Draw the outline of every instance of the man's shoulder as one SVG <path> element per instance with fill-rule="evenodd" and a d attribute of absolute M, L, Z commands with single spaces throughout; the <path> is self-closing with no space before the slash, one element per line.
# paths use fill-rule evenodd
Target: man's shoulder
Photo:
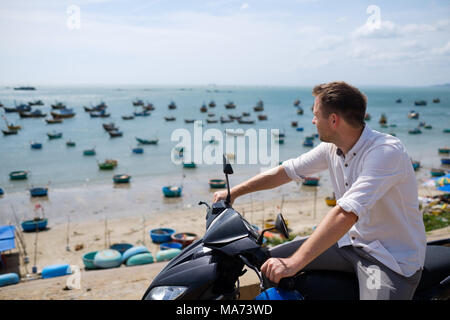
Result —
<path fill-rule="evenodd" d="M 388 150 L 392 150 L 392 152 L 405 152 L 405 148 L 401 140 L 394 136 L 374 130 L 371 130 L 369 137 L 366 142 L 367 146 L 368 146 L 369 150 L 378 149 Z"/>

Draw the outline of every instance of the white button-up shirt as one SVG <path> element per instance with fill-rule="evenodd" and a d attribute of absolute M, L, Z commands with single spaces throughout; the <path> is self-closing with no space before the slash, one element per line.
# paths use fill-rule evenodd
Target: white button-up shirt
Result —
<path fill-rule="evenodd" d="M 422 214 L 419 210 L 417 184 L 411 161 L 403 144 L 395 137 L 372 130 L 366 125 L 358 141 L 346 155 L 332 143 L 321 143 L 315 148 L 297 158 L 284 161 L 283 166 L 288 176 L 293 180 L 300 181 L 306 176 L 313 175 L 328 168 L 338 205 L 347 212 L 352 212 L 358 216 L 358 221 L 351 228 L 338 242 L 338 246 L 354 245 L 360 247 L 386 266 L 392 270 L 404 276 L 408 277 L 423 268 L 426 248 L 426 237 Z"/>

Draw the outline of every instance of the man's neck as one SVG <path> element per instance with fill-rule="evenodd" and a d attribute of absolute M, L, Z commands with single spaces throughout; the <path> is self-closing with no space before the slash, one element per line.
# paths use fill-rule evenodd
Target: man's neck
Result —
<path fill-rule="evenodd" d="M 343 130 L 343 132 L 339 135 L 339 139 L 334 144 L 342 151 L 344 156 L 350 151 L 357 142 L 361 136 L 364 129 L 364 127 L 363 127 L 359 129 L 348 128 L 347 130 Z"/>

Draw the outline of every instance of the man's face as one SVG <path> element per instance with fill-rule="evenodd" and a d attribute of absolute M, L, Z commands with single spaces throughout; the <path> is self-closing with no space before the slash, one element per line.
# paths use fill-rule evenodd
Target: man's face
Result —
<path fill-rule="evenodd" d="M 331 141 L 332 135 L 332 131 L 329 122 L 329 118 L 324 117 L 322 111 L 320 100 L 316 96 L 313 111 L 313 117 L 312 122 L 317 128 L 318 133 L 319 135 L 319 139 L 324 142 L 333 142 Z"/>

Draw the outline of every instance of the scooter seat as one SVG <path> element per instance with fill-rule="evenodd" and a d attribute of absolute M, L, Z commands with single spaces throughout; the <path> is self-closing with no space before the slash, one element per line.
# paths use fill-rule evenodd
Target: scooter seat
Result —
<path fill-rule="evenodd" d="M 425 261 L 421 279 L 416 291 L 417 292 L 423 291 L 429 289 L 433 286 L 437 285 L 445 279 L 450 276 L 450 247 L 444 246 L 432 245 L 428 245 L 426 250 Z"/>

